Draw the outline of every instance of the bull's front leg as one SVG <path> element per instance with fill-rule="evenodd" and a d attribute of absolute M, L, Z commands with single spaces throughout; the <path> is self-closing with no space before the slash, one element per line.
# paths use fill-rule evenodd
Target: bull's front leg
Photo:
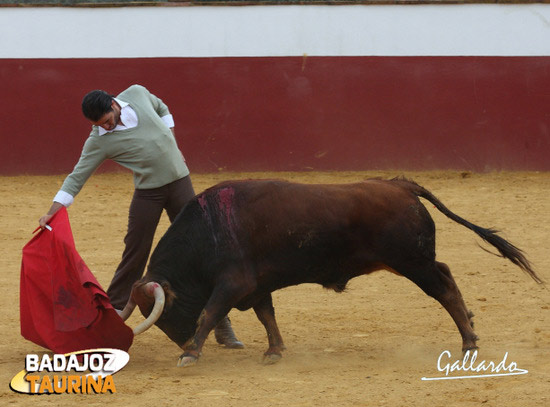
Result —
<path fill-rule="evenodd" d="M 229 311 L 229 309 L 225 310 L 217 310 L 207 305 L 203 310 L 200 315 L 197 322 L 197 328 L 194 335 L 181 347 L 184 352 L 179 358 L 177 366 L 180 367 L 186 367 L 196 364 L 201 354 L 202 348 L 209 334 L 216 325 Z"/>
<path fill-rule="evenodd" d="M 286 349 L 283 340 L 276 322 L 274 308 L 272 304 L 272 298 L 271 294 L 269 294 L 261 300 L 254 308 L 255 313 L 260 321 L 264 326 L 266 330 L 268 338 L 269 348 L 264 354 L 263 362 L 266 364 L 274 364 L 282 358 L 282 351 Z"/>
<path fill-rule="evenodd" d="M 193 337 L 186 342 L 182 347 L 184 353 L 179 357 L 178 366 L 189 366 L 193 365 L 197 362 L 204 344 L 209 334 L 220 321 L 225 317 L 238 301 L 254 290 L 255 286 L 252 279 L 246 279 L 247 274 L 239 272 L 239 269 L 234 268 L 225 270 L 224 275 L 229 277 L 225 279 L 220 278 L 207 303 L 200 315 L 197 322 L 197 328 Z"/>

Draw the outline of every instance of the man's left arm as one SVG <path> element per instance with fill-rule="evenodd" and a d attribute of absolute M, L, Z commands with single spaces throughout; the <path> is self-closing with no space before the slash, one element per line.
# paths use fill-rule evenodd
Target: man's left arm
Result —
<path fill-rule="evenodd" d="M 158 116 L 162 118 L 166 116 L 171 116 L 170 113 L 168 106 L 159 98 L 155 95 L 150 92 L 146 88 L 142 87 L 142 89 L 146 92 L 151 104 Z"/>
<path fill-rule="evenodd" d="M 175 132 L 174 127 L 175 125 L 173 117 L 170 113 L 167 105 L 159 98 L 155 95 L 151 93 L 145 88 L 143 88 L 147 93 L 151 103 L 155 111 L 171 131 L 175 139 Z"/>

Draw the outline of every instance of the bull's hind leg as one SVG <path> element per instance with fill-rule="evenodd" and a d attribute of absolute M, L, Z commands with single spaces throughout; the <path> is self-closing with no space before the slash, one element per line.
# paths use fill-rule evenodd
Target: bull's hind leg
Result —
<path fill-rule="evenodd" d="M 473 330 L 473 324 L 471 319 L 474 315 L 467 308 L 460 292 L 452 276 L 449 268 L 446 264 L 439 262 L 435 262 L 430 266 L 421 270 L 410 273 L 402 273 L 408 278 L 417 284 L 425 293 L 438 301 L 446 309 L 453 319 L 462 337 L 462 350 L 464 351 L 477 348 L 476 341 L 479 339 Z"/>
<path fill-rule="evenodd" d="M 451 273 L 449 268 L 445 263 L 437 262 L 436 263 L 436 264 L 440 272 L 442 273 L 449 279 L 453 282 L 456 289 L 464 307 L 466 310 L 470 325 L 473 329 L 474 325 L 473 319 L 474 315 L 472 311 L 467 309 L 462 296 Z M 478 339 L 476 335 L 476 340 Z"/>
<path fill-rule="evenodd" d="M 275 363 L 283 357 L 281 353 L 285 348 L 285 346 L 276 322 L 274 310 L 272 303 L 272 298 L 271 294 L 269 294 L 261 300 L 254 308 L 254 310 L 258 318 L 265 328 L 267 333 L 269 346 L 268 350 L 264 354 L 264 363 L 269 364 Z"/>

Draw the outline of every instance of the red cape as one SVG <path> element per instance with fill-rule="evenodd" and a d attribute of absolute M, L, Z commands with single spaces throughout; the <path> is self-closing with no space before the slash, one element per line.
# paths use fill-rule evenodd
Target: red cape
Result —
<path fill-rule="evenodd" d="M 52 230 L 42 230 L 23 247 L 20 287 L 20 311 L 21 333 L 23 337 L 39 345 L 61 354 L 80 350 L 102 348 L 114 348 L 127 351 L 133 342 L 133 332 L 118 315 L 110 303 L 108 297 L 76 250 L 66 208 L 61 208 L 48 223 Z"/>

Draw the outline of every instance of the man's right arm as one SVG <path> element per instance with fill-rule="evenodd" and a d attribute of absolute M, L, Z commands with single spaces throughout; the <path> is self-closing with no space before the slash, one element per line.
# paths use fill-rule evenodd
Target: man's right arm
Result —
<path fill-rule="evenodd" d="M 80 158 L 73 171 L 65 180 L 61 188 L 53 199 L 53 203 L 47 213 L 39 218 L 39 226 L 43 229 L 57 211 L 63 207 L 69 207 L 73 202 L 74 198 L 87 180 L 95 170 L 106 158 L 103 152 L 89 139 L 88 139 L 84 147 Z"/>

